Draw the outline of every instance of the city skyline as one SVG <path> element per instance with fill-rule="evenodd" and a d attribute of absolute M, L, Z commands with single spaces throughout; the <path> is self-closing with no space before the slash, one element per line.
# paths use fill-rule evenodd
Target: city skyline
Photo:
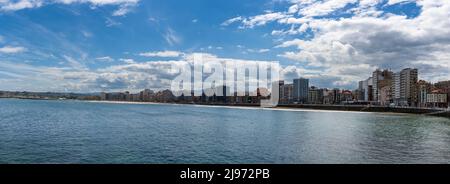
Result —
<path fill-rule="evenodd" d="M 389 68 L 396 71 L 408 67 L 420 69 L 422 79 L 435 83 L 450 78 L 449 58 L 450 42 L 447 37 L 450 26 L 446 20 L 450 11 L 450 3 L 418 0 L 330 1 L 278 1 L 269 0 L 262 2 L 243 1 L 209 2 L 192 1 L 188 2 L 170 1 L 159 2 L 134 0 L 114 1 L 38 1 L 0 1 L 0 74 L 1 90 L 26 91 L 88 92 L 138 90 L 147 88 L 158 89 L 168 89 L 174 74 L 165 69 L 168 65 L 191 59 L 194 53 L 203 53 L 208 61 L 224 60 L 236 62 L 259 61 L 279 61 L 283 67 L 282 76 L 286 82 L 301 77 L 310 79 L 311 85 L 333 88 L 354 89 L 358 87 L 358 81 L 365 80 L 367 74 L 378 68 Z"/>
<path fill-rule="evenodd" d="M 284 80 L 280 80 L 273 83 L 271 88 L 260 87 L 259 85 L 254 88 L 250 88 L 250 83 L 240 83 L 245 86 L 239 88 L 227 86 L 230 83 L 225 80 L 220 83 L 205 88 L 205 80 L 193 85 L 195 86 L 202 87 L 198 89 L 190 88 L 179 91 L 172 89 L 156 90 L 146 89 L 135 92 L 126 91 L 112 92 L 103 91 L 103 92 L 87 94 L 65 93 L 20 92 L 0 91 L 0 98 L 50 99 L 70 99 L 104 101 L 124 101 L 147 102 L 182 103 L 194 103 L 232 105 L 264 104 L 262 100 L 266 100 L 270 99 L 273 108 L 279 105 L 311 104 L 324 105 L 364 105 L 384 107 L 446 108 L 450 107 L 450 80 L 433 83 L 419 79 L 419 73 L 418 69 L 412 68 L 406 68 L 399 71 L 392 71 L 389 69 L 376 69 L 368 79 L 358 82 L 358 88 L 353 90 L 337 88 L 319 87 L 310 85 L 309 79 L 303 78 L 293 79 L 291 83 Z M 273 85 L 278 85 L 278 88 L 273 88 Z M 277 97 L 273 98 L 275 93 Z"/>

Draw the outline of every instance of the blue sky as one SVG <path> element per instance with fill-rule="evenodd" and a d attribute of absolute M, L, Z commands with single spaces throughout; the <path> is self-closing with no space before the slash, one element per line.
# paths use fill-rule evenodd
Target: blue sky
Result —
<path fill-rule="evenodd" d="M 69 91 L 81 92 L 127 90 L 139 90 L 145 88 L 163 89 L 167 87 L 170 76 L 159 66 L 172 62 L 177 62 L 194 53 L 206 53 L 218 59 L 278 61 L 285 67 L 283 73 L 287 81 L 299 76 L 311 78 L 313 84 L 322 87 L 354 88 L 357 82 L 370 76 L 375 68 L 390 68 L 396 71 L 406 67 L 418 67 L 423 79 L 434 81 L 449 79 L 450 40 L 445 35 L 450 33 L 449 16 L 450 5 L 447 1 L 397 0 L 271 0 L 262 1 L 240 0 L 215 1 L 205 0 L 178 1 L 174 0 L 155 1 L 129 0 L 2 0 L 0 4 L 0 83 L 0 90 Z M 151 71 L 150 76 L 142 77 L 143 70 Z"/>
<path fill-rule="evenodd" d="M 266 33 L 271 31 L 262 29 L 244 30 L 221 26 L 223 22 L 231 17 L 243 14 L 255 14 L 268 8 L 272 9 L 275 5 L 263 5 L 259 2 L 253 1 L 209 1 L 205 0 L 183 1 L 171 0 L 167 1 L 142 1 L 125 16 L 111 16 L 118 7 L 113 5 L 94 7 L 88 3 L 67 5 L 63 4 L 52 4 L 38 8 L 28 9 L 12 12 L 6 12 L 0 16 L 2 27 L 0 34 L 19 45 L 26 46 L 31 50 L 46 50 L 45 52 L 56 56 L 64 54 L 76 58 L 86 54 L 92 59 L 108 56 L 115 58 L 128 57 L 138 60 L 146 59 L 135 55 L 142 52 L 172 50 L 187 52 L 207 52 L 226 57 L 233 57 L 257 59 L 277 59 L 273 54 L 261 54 L 251 53 L 243 54 L 238 45 L 257 50 L 274 46 L 271 38 L 264 38 Z M 51 65 L 55 63 L 51 58 L 41 58 L 40 65 Z M 10 59 L 24 60 L 25 59 L 15 56 Z M 103 67 L 100 63 L 92 67 Z M 64 41 L 71 45 L 65 45 Z"/>

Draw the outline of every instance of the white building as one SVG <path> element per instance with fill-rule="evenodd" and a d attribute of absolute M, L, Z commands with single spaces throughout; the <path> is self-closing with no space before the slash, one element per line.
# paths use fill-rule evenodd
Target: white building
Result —
<path fill-rule="evenodd" d="M 400 72 L 394 74 L 393 91 L 394 101 L 396 105 L 405 106 L 416 106 L 418 101 L 418 91 L 417 87 L 418 77 L 418 70 L 416 69 L 406 68 L 408 69 L 404 69 Z"/>

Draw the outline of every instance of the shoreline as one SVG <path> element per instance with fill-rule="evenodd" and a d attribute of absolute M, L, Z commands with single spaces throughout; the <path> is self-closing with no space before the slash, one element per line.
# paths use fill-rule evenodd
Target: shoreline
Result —
<path fill-rule="evenodd" d="M 92 103 L 117 104 L 151 105 L 188 105 L 200 107 L 215 107 L 230 108 L 241 109 L 266 110 L 289 111 L 319 112 L 321 111 L 328 112 L 342 112 L 365 113 L 372 113 L 395 114 L 409 114 L 422 115 L 443 117 L 450 118 L 450 111 L 442 109 L 420 108 L 413 108 L 409 107 L 405 108 L 399 107 L 366 106 L 358 105 L 324 105 L 302 104 L 279 104 L 278 106 L 270 108 L 264 108 L 257 104 L 222 104 L 190 103 L 176 103 L 154 102 L 143 102 L 121 101 L 110 101 L 88 100 L 71 100 L 49 99 L 20 98 L 19 98 L 0 98 L 1 99 L 9 99 L 32 100 L 38 100 L 61 101 L 72 101 Z"/>

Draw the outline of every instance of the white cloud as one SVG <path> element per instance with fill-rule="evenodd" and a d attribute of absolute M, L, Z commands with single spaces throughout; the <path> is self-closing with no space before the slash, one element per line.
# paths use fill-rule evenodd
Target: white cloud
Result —
<path fill-rule="evenodd" d="M 293 14 L 298 12 L 299 10 L 299 5 L 297 4 L 293 4 L 295 5 L 290 6 L 288 12 L 289 14 Z"/>
<path fill-rule="evenodd" d="M 131 64 L 136 63 L 133 59 L 126 58 L 122 58 L 118 60 L 121 61 L 127 64 Z"/>
<path fill-rule="evenodd" d="M 83 68 L 83 64 L 68 56 L 64 56 L 70 67 L 54 67 L 36 66 L 24 64 L 18 64 L 6 62 L 0 62 L 0 71 L 8 71 L 11 78 L 2 82 L 1 88 L 5 88 L 8 90 L 17 90 L 40 91 L 44 90 L 59 91 L 84 92 L 115 91 L 138 91 L 147 88 L 158 90 L 166 89 L 170 88 L 171 82 L 179 73 L 171 69 L 173 65 L 181 65 L 183 61 L 192 62 L 195 53 L 187 54 L 177 60 L 161 61 L 136 62 L 131 59 L 119 59 L 125 63 L 118 64 L 96 69 Z M 222 58 L 206 53 L 202 53 L 205 64 L 211 63 L 207 61 L 233 62 L 240 66 L 244 62 L 264 62 L 262 61 L 256 61 L 226 58 Z"/>
<path fill-rule="evenodd" d="M 247 52 L 258 53 L 263 53 L 270 52 L 270 49 L 247 49 Z"/>
<path fill-rule="evenodd" d="M 65 55 L 63 55 L 63 57 L 66 61 L 69 67 L 70 66 L 72 69 L 77 70 L 87 70 L 87 69 L 86 65 L 69 56 Z"/>
<path fill-rule="evenodd" d="M 242 24 L 241 28 L 253 28 L 257 26 L 262 26 L 268 23 L 276 21 L 280 23 L 287 24 L 302 24 L 306 23 L 310 21 L 312 17 L 329 15 L 329 14 L 341 9 L 345 7 L 349 4 L 353 4 L 358 3 L 358 0 L 324 0 L 326 1 L 318 0 L 293 0 L 290 2 L 295 3 L 289 7 L 288 11 L 284 12 L 268 12 L 264 14 L 254 16 L 246 18 L 241 16 L 230 19 L 221 24 L 223 26 L 227 26 L 233 23 L 237 22 L 241 22 Z M 300 17 L 294 17 L 295 12 L 302 16 Z M 301 28 L 305 30 L 305 27 Z"/>
<path fill-rule="evenodd" d="M 130 2 L 122 4 L 118 7 L 120 8 L 118 9 L 115 11 L 114 11 L 112 15 L 115 16 L 123 16 L 127 14 L 132 11 L 135 6 L 137 6 L 137 1 L 132 1 L 134 2 Z"/>
<path fill-rule="evenodd" d="M 243 19 L 242 21 L 244 28 L 252 28 L 256 26 L 261 26 L 266 24 L 277 20 L 287 18 L 291 16 L 284 13 L 279 12 L 275 12 L 273 13 L 268 13 L 251 17 L 247 19 Z"/>
<path fill-rule="evenodd" d="M 172 46 L 172 45 L 176 45 L 181 43 L 181 39 L 176 33 L 173 29 L 170 28 L 169 27 L 163 36 L 167 43 Z"/>
<path fill-rule="evenodd" d="M 388 4 L 387 2 L 388 5 L 392 5 L 400 3 L 412 2 L 415 0 L 388 0 Z"/>
<path fill-rule="evenodd" d="M 178 57 L 183 55 L 184 53 L 176 51 L 160 51 L 156 52 L 147 52 L 138 54 L 141 56 L 148 57 Z"/>
<path fill-rule="evenodd" d="M 0 53 L 9 54 L 11 54 L 18 53 L 26 51 L 26 48 L 22 47 L 6 46 L 2 47 L 0 47 Z"/>
<path fill-rule="evenodd" d="M 0 0 L 0 10 L 7 11 L 16 11 L 24 9 L 37 8 L 45 5 L 52 4 L 65 4 L 84 3 L 88 3 L 94 6 L 116 5 L 120 8 L 113 12 L 113 16 L 122 16 L 130 12 L 132 8 L 138 4 L 140 0 L 46 0 Z"/>
<path fill-rule="evenodd" d="M 119 26 L 123 23 L 113 20 L 115 19 L 109 18 L 107 16 L 105 23 L 107 27 L 110 27 Z"/>
<path fill-rule="evenodd" d="M 308 6 L 301 8 L 299 11 L 300 14 L 307 17 L 322 16 L 327 15 L 340 9 L 343 8 L 349 4 L 355 3 L 359 1 L 357 0 L 327 0 L 325 1 L 317 1 Z"/>
<path fill-rule="evenodd" d="M 227 26 L 233 23 L 238 22 L 243 20 L 244 19 L 240 16 L 236 17 L 235 17 L 227 20 L 220 25 L 225 26 Z"/>
<path fill-rule="evenodd" d="M 35 8 L 40 7 L 43 5 L 44 1 L 40 0 L 22 0 L 16 1 L 6 0 L 2 0 L 4 1 L 0 1 L 0 9 L 6 11 L 13 11 L 30 8 Z"/>
<path fill-rule="evenodd" d="M 148 20 L 153 23 L 159 23 L 159 19 L 158 19 L 154 17 L 149 17 Z"/>
<path fill-rule="evenodd" d="M 275 48 L 282 48 L 289 49 L 278 56 L 294 61 L 307 68 L 316 68 L 323 73 L 319 75 L 307 75 L 313 79 L 327 81 L 331 85 L 344 85 L 351 84 L 355 85 L 357 81 L 368 77 L 374 68 L 390 68 L 396 71 L 408 67 L 415 67 L 419 69 L 421 78 L 435 82 L 439 80 L 450 78 L 450 59 L 448 55 L 450 51 L 450 23 L 450 1 L 433 1 L 423 0 L 411 1 L 399 0 L 395 1 L 373 0 L 329 0 L 323 1 L 311 0 L 307 1 L 293 0 L 292 5 L 288 6 L 284 12 L 275 12 L 271 14 L 284 15 L 293 15 L 281 18 L 276 21 L 283 29 L 272 30 L 272 35 L 282 37 L 289 34 L 293 38 L 276 44 Z M 407 2 L 415 2 L 420 9 L 417 16 L 408 17 L 401 13 L 395 14 L 382 11 L 387 6 Z M 248 24 L 248 20 L 253 19 L 242 17 L 241 27 L 248 25 L 264 25 L 268 22 Z M 353 16 L 339 16 L 339 11 L 353 14 Z M 317 18 L 316 16 L 330 15 L 336 12 L 338 14 L 324 18 Z M 268 13 L 266 13 L 252 17 L 262 17 Z M 307 30 L 313 33 L 305 36 Z"/>
<path fill-rule="evenodd" d="M 99 57 L 95 59 L 101 61 L 106 62 L 112 62 L 115 60 L 109 56 L 105 56 L 103 57 Z"/>
<path fill-rule="evenodd" d="M 93 34 L 91 32 L 83 30 L 82 32 L 81 30 L 82 35 L 87 38 L 89 38 L 93 36 Z"/>
<path fill-rule="evenodd" d="M 290 26 L 292 27 L 288 30 L 273 30 L 271 34 L 272 35 L 278 36 L 287 35 L 295 35 L 305 33 L 309 28 L 309 24 L 305 23 L 299 26 L 295 25 L 295 24 Z"/>

